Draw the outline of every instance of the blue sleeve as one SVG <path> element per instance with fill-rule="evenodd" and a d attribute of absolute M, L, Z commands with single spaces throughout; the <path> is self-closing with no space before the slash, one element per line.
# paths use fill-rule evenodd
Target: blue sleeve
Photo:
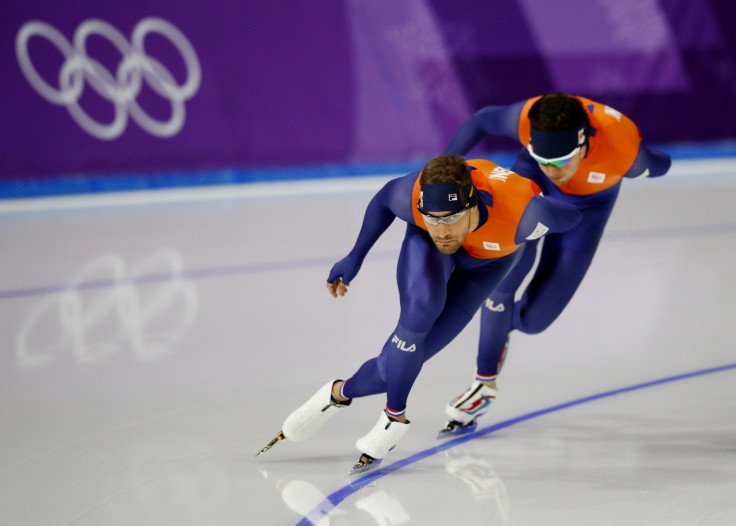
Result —
<path fill-rule="evenodd" d="M 413 215 L 411 199 L 413 187 L 418 174 L 413 173 L 406 176 L 390 180 L 381 189 L 371 200 L 367 206 L 362 225 L 355 243 L 352 249 L 346 257 L 335 263 L 330 272 L 327 280 L 330 284 L 339 278 L 348 285 L 357 274 L 366 256 L 371 248 L 397 217 L 407 222 L 413 223 Z"/>
<path fill-rule="evenodd" d="M 671 165 L 671 159 L 669 155 L 663 152 L 651 150 L 642 142 L 640 144 L 637 156 L 632 166 L 624 176 L 628 178 L 649 177 L 657 177 L 665 174 L 669 169 Z"/>
<path fill-rule="evenodd" d="M 518 128 L 521 111 L 526 101 L 522 101 L 508 106 L 487 106 L 478 111 L 467 120 L 458 130 L 446 148 L 444 153 L 465 155 L 483 139 L 488 134 L 505 136 L 518 140 Z"/>
<path fill-rule="evenodd" d="M 515 237 L 515 243 L 519 244 L 537 239 L 548 233 L 558 233 L 567 231 L 575 227 L 582 217 L 582 213 L 576 206 L 551 196 L 544 197 L 539 195 L 532 198 L 526 208 L 518 225 Z"/>

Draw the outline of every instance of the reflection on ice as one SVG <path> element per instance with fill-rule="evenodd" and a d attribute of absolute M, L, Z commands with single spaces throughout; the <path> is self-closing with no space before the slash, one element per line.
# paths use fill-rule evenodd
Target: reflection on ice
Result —
<path fill-rule="evenodd" d="M 18 366 L 21 370 L 39 368 L 71 356 L 79 364 L 93 364 L 102 362 L 120 353 L 129 352 L 139 361 L 155 360 L 170 352 L 195 320 L 199 305 L 199 299 L 196 284 L 182 279 L 183 262 L 180 254 L 176 250 L 162 249 L 140 260 L 129 267 L 121 256 L 113 253 L 104 254 L 82 266 L 68 282 L 64 290 L 45 297 L 34 305 L 17 330 L 15 347 Z"/>
<path fill-rule="evenodd" d="M 445 468 L 447 472 L 460 479 L 469 486 L 473 495 L 477 501 L 490 500 L 495 501 L 500 515 L 504 523 L 511 524 L 509 508 L 510 508 L 509 499 L 503 482 L 490 463 L 479 456 L 473 454 L 471 446 L 465 444 L 444 451 L 446 458 Z"/>
<path fill-rule="evenodd" d="M 258 470 L 266 478 L 272 480 L 281 492 L 281 496 L 285 504 L 304 519 L 298 524 L 307 524 L 315 526 L 344 526 L 356 524 L 356 519 L 356 514 L 347 510 L 345 504 L 334 505 L 326 495 L 312 483 L 302 480 L 285 481 L 274 477 L 264 470 Z M 403 526 L 411 523 L 410 516 L 396 496 L 374 486 L 361 488 L 361 496 L 355 503 L 355 508 L 371 518 L 368 523 L 360 520 L 357 524 L 376 524 L 380 526 Z M 357 514 L 366 518 L 363 514 Z"/>

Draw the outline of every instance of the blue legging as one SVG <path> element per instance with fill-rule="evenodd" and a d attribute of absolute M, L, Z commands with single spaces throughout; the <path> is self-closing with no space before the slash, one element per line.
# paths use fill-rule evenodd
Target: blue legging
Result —
<path fill-rule="evenodd" d="M 554 195 L 576 205 L 582 213 L 582 219 L 574 228 L 564 233 L 548 234 L 543 240 L 527 243 L 519 262 L 491 295 L 481 311 L 481 324 L 477 362 L 477 374 L 484 379 L 494 379 L 502 368 L 507 338 L 512 329 L 528 334 L 536 334 L 548 328 L 558 317 L 572 298 L 590 266 L 618 195 L 619 185 L 593 196 L 572 197 L 561 194 L 527 155 L 520 155 L 511 169 L 534 179 L 547 195 Z M 540 241 L 542 246 L 538 265 L 528 286 L 516 303 L 514 298 L 524 279 L 532 269 Z"/>
<path fill-rule="evenodd" d="M 400 301 L 400 316 L 396 328 L 386 342 L 379 356 L 365 362 L 343 385 L 343 395 L 352 398 L 387 392 L 387 408 L 393 413 L 400 414 L 405 409 L 410 391 L 424 363 L 454 339 L 470 321 L 482 303 L 510 270 L 521 254 L 521 250 L 501 258 L 484 260 L 471 257 L 462 248 L 454 255 L 444 255 L 437 250 L 426 232 L 414 225 L 408 223 L 397 266 L 397 279 Z"/>

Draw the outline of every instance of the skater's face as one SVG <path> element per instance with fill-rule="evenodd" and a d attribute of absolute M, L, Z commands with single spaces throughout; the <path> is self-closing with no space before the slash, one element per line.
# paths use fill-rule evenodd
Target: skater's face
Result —
<path fill-rule="evenodd" d="M 477 206 L 470 209 L 459 212 L 433 212 L 424 214 L 424 221 L 431 238 L 437 249 L 444 254 L 453 254 L 459 250 L 463 242 L 469 233 L 477 224 Z M 432 218 L 446 218 L 446 221 L 438 221 Z"/>
<path fill-rule="evenodd" d="M 556 186 L 560 187 L 565 185 L 570 182 L 570 181 L 578 169 L 581 161 L 584 156 L 587 147 L 584 146 L 576 151 L 564 165 L 560 166 L 553 164 L 538 161 L 538 164 L 541 170 Z"/>

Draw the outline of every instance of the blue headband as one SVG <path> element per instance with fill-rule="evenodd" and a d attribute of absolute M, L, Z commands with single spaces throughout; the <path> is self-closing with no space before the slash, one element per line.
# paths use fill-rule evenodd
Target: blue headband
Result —
<path fill-rule="evenodd" d="M 576 148 L 585 144 L 587 126 L 585 124 L 562 130 L 545 131 L 531 128 L 531 146 L 534 154 L 542 158 L 549 159 L 555 159 L 563 157 L 569 154 Z"/>
<path fill-rule="evenodd" d="M 418 205 L 420 211 L 425 212 L 458 212 L 473 206 L 477 203 L 477 198 L 475 190 L 472 184 L 468 185 L 459 185 L 455 183 L 440 183 L 436 184 L 425 184 L 421 185 L 420 201 Z"/>

